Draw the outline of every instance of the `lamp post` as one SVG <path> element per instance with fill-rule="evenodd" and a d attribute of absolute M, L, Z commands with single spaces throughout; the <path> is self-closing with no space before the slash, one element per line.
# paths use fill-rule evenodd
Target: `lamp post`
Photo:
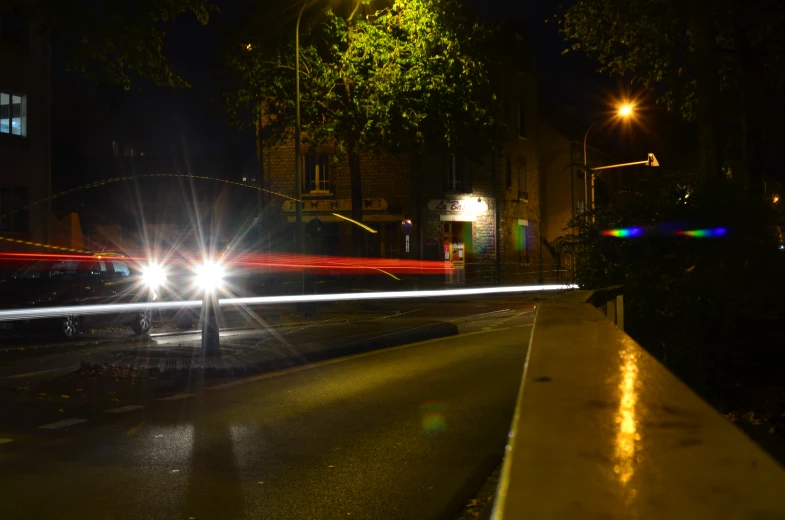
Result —
<path fill-rule="evenodd" d="M 312 2 L 312 0 L 305 0 L 302 5 L 297 18 L 295 36 L 295 68 L 296 80 L 295 84 L 296 106 L 295 145 L 295 171 L 296 177 L 295 182 L 296 192 L 295 233 L 295 248 L 297 253 L 303 254 L 302 227 L 302 204 L 301 200 L 302 196 L 302 159 L 300 151 L 301 147 L 301 121 L 300 98 L 300 73 L 299 66 L 300 60 L 299 31 L 301 19 L 305 10 Z"/>
<path fill-rule="evenodd" d="M 584 212 L 586 212 L 589 206 L 588 180 L 589 176 L 587 156 L 587 140 L 590 133 L 596 124 L 600 122 L 599 120 L 592 123 L 586 131 L 583 142 L 583 155 L 584 177 Z M 632 104 L 626 103 L 617 109 L 617 116 L 623 118 L 628 118 L 632 116 L 634 112 L 634 108 Z M 591 209 L 593 210 L 595 206 L 595 187 L 594 176 L 591 176 Z"/>
<path fill-rule="evenodd" d="M 295 223 L 296 227 L 295 234 L 296 249 L 298 253 L 303 253 L 302 226 L 302 204 L 301 200 L 302 194 L 302 158 L 300 154 L 301 144 L 300 76 L 300 58 L 299 31 L 301 19 L 305 10 L 318 0 L 304 0 L 297 17 L 295 36 L 295 64 L 296 84 L 295 82 L 296 108 L 295 143 L 296 202 Z M 361 2 L 357 2 L 353 11 L 347 20 L 351 20 L 359 8 Z"/>
<path fill-rule="evenodd" d="M 587 139 L 589 134 L 593 128 L 599 121 L 595 121 L 590 125 L 585 134 L 583 145 L 583 155 L 584 177 L 584 208 L 583 210 L 585 214 L 588 209 L 588 177 L 587 154 Z"/>

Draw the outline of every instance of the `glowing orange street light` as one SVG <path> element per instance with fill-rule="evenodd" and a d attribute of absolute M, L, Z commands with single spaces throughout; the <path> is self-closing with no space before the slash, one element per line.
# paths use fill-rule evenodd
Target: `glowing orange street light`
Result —
<path fill-rule="evenodd" d="M 589 185 L 588 180 L 589 178 L 587 160 L 587 140 L 590 133 L 596 124 L 600 122 L 599 120 L 590 125 L 585 134 L 583 144 L 584 187 L 584 212 L 587 211 L 589 204 Z M 624 103 L 619 108 L 617 112 L 617 116 L 626 119 L 630 118 L 634 113 L 634 105 L 631 103 Z M 594 178 L 592 175 L 591 180 L 591 208 L 594 209 L 594 193 L 595 189 L 594 184 Z"/>
<path fill-rule="evenodd" d="M 629 117 L 633 114 L 634 110 L 634 107 L 630 104 L 625 104 L 620 107 L 618 111 L 618 115 L 625 118 Z"/>

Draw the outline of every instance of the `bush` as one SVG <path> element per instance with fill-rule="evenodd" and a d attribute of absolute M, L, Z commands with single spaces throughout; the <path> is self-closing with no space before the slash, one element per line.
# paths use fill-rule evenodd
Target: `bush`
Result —
<path fill-rule="evenodd" d="M 620 284 L 625 286 L 625 327 L 630 335 L 695 389 L 706 396 L 718 396 L 723 387 L 741 377 L 762 375 L 774 360 L 781 361 L 783 351 L 776 320 L 782 317 L 783 280 L 785 252 L 780 251 L 775 215 L 770 204 L 749 195 L 730 179 L 696 182 L 672 172 L 640 178 L 639 191 L 618 194 L 610 205 L 570 220 L 563 239 L 565 252 L 574 256 L 577 284 L 586 289 Z M 680 235 L 679 230 L 725 229 L 720 236 L 703 238 Z M 640 236 L 624 238 L 603 235 L 604 229 L 641 228 Z"/>

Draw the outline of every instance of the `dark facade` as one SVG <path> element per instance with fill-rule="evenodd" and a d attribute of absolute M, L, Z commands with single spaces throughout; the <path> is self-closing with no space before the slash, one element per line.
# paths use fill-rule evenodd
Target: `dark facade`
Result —
<path fill-rule="evenodd" d="M 50 45 L 44 35 L 29 23 L 22 10 L 12 9 L 0 13 L 0 236 L 35 242 L 48 242 L 50 238 L 50 214 L 48 201 L 26 209 L 29 204 L 48 199 L 50 195 Z M 0 241 L 0 249 L 23 249 L 23 245 Z"/>

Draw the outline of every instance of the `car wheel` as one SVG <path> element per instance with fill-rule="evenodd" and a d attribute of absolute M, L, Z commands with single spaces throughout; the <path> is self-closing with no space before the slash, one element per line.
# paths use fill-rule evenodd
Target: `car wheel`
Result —
<path fill-rule="evenodd" d="M 79 316 L 67 316 L 62 318 L 61 325 L 61 332 L 63 336 L 67 339 L 72 339 L 79 335 L 81 327 L 80 318 Z"/>
<path fill-rule="evenodd" d="M 145 311 L 138 314 L 132 323 L 131 326 L 135 334 L 140 335 L 146 334 L 150 329 L 152 325 L 151 315 L 149 311 Z"/>

